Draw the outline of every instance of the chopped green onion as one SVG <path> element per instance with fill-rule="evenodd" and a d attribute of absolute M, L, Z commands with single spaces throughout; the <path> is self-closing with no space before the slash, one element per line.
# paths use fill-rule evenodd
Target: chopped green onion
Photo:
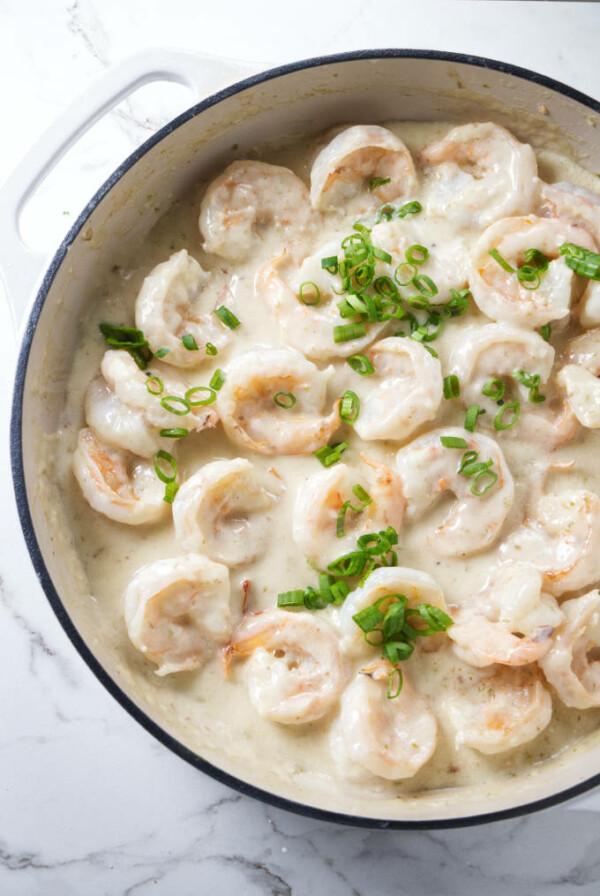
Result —
<path fill-rule="evenodd" d="M 317 285 L 311 281 L 306 281 L 300 285 L 298 296 L 303 303 L 308 306 L 315 306 L 319 304 L 321 297 L 320 291 Z M 304 292 L 311 293 L 305 298 Z"/>
<path fill-rule="evenodd" d="M 349 357 L 347 360 L 348 365 L 356 372 L 363 376 L 372 375 L 375 371 L 371 362 L 365 355 L 357 354 Z"/>
<path fill-rule="evenodd" d="M 334 255 L 321 259 L 321 267 L 325 270 L 332 274 L 337 274 L 339 265 L 337 256 Z"/>
<path fill-rule="evenodd" d="M 449 375 L 443 378 L 443 394 L 445 399 L 452 399 L 460 396 L 460 386 L 458 378 L 456 375 Z"/>
<path fill-rule="evenodd" d="M 163 501 L 167 503 L 172 504 L 177 493 L 179 489 L 179 485 L 175 482 L 168 482 L 165 487 L 165 493 L 163 499 Z"/>
<path fill-rule="evenodd" d="M 345 441 L 333 446 L 324 446 L 312 453 L 320 462 L 326 468 L 338 462 L 341 458 L 342 454 L 349 446 L 349 442 Z"/>
<path fill-rule="evenodd" d="M 494 419 L 494 428 L 497 430 L 505 430 L 514 426 L 519 418 L 520 412 L 520 406 L 518 401 L 514 401 L 506 404 L 499 410 Z M 512 415 L 509 420 L 505 422 L 503 418 L 507 411 L 512 411 Z"/>
<path fill-rule="evenodd" d="M 465 429 L 470 432 L 474 432 L 477 420 L 479 416 L 486 413 L 486 411 L 478 405 L 474 404 L 468 408 L 464 424 Z"/>
<path fill-rule="evenodd" d="M 167 355 L 169 353 L 170 349 L 165 347 L 162 347 L 155 352 L 155 357 L 159 359 L 161 359 Z"/>
<path fill-rule="evenodd" d="M 211 405 L 216 399 L 217 395 L 214 389 L 208 386 L 196 386 L 190 388 L 185 394 L 185 398 L 191 407 Z M 193 396 L 197 393 L 206 394 L 206 398 L 198 399 L 194 399 Z"/>
<path fill-rule="evenodd" d="M 157 477 L 165 484 L 175 481 L 177 474 L 177 465 L 175 460 L 171 454 L 161 449 L 156 454 L 154 460 L 154 467 Z M 164 461 L 171 466 L 171 470 L 169 473 L 165 472 L 158 461 Z"/>
<path fill-rule="evenodd" d="M 547 398 L 539 393 L 540 378 L 540 374 L 530 374 L 522 369 L 518 369 L 513 372 L 513 376 L 515 380 L 526 387 L 529 391 L 529 400 L 534 403 L 539 403 L 545 401 Z"/>
<path fill-rule="evenodd" d="M 386 299 L 389 299 L 395 302 L 399 301 L 399 295 L 397 287 L 391 278 L 385 275 L 377 278 L 373 281 L 373 286 L 377 294 Z"/>
<path fill-rule="evenodd" d="M 540 273 L 533 265 L 521 265 L 517 271 L 517 279 L 525 289 L 535 290 L 539 287 L 541 280 Z"/>
<path fill-rule="evenodd" d="M 304 590 L 293 590 L 278 594 L 277 603 L 278 607 L 300 606 L 304 606 L 305 602 L 305 594 Z"/>
<path fill-rule="evenodd" d="M 295 397 L 291 392 L 287 391 L 279 391 L 274 395 L 273 400 L 275 404 L 281 408 L 285 409 L 289 409 L 293 407 L 297 401 Z"/>
<path fill-rule="evenodd" d="M 157 396 L 161 395 L 164 390 L 164 385 L 161 379 L 158 376 L 154 375 L 149 377 L 146 381 L 146 387 L 148 392 L 153 395 Z"/>
<path fill-rule="evenodd" d="M 146 369 L 150 360 L 152 359 L 152 353 L 143 332 L 136 328 L 122 326 L 118 326 L 103 322 L 99 324 L 99 328 L 108 345 L 117 349 L 124 349 L 131 355 L 138 367 L 142 370 Z"/>
<path fill-rule="evenodd" d="M 198 351 L 198 346 L 196 341 L 193 335 L 189 334 L 185 334 L 181 339 L 182 342 L 185 348 L 190 351 Z"/>
<path fill-rule="evenodd" d="M 429 276 L 422 274 L 413 276 L 412 283 L 419 291 L 422 295 L 428 298 L 432 298 L 438 294 L 438 289 L 435 283 Z"/>
<path fill-rule="evenodd" d="M 488 250 L 488 254 L 507 272 L 515 273 L 515 269 L 511 266 L 507 260 L 500 254 L 496 248 Z"/>
<path fill-rule="evenodd" d="M 462 457 L 459 472 L 468 477 L 474 476 L 488 469 L 493 465 L 493 461 L 489 459 L 486 461 L 479 461 L 477 460 L 469 462 L 465 462 L 465 456 Z"/>
<path fill-rule="evenodd" d="M 527 249 L 524 254 L 525 261 L 529 264 L 534 266 L 539 272 L 544 272 L 549 268 L 550 259 L 541 251 L 535 248 Z"/>
<path fill-rule="evenodd" d="M 422 206 L 420 202 L 415 200 L 407 203 L 400 207 L 396 213 L 396 217 L 403 218 L 409 215 L 416 214 L 422 211 Z"/>
<path fill-rule="evenodd" d="M 478 452 L 474 450 L 469 450 L 462 456 L 460 464 L 457 471 L 458 473 L 462 473 L 466 467 L 470 466 L 473 462 L 477 460 L 478 456 Z"/>
<path fill-rule="evenodd" d="M 372 192 L 381 186 L 391 182 L 391 177 L 385 178 L 376 176 L 370 180 L 369 189 Z"/>
<path fill-rule="evenodd" d="M 164 429 L 160 430 L 160 436 L 170 438 L 181 438 L 189 436 L 189 430 L 185 428 L 181 427 L 177 428 Z"/>
<path fill-rule="evenodd" d="M 432 357 L 437 358 L 439 357 L 437 353 L 431 346 L 424 343 L 423 342 L 423 347 Z"/>
<path fill-rule="evenodd" d="M 225 381 L 225 375 L 222 369 L 218 368 L 213 374 L 212 378 L 209 382 L 209 388 L 219 392 Z"/>
<path fill-rule="evenodd" d="M 360 484 L 356 484 L 352 489 L 353 493 L 358 499 L 360 503 L 358 506 L 354 506 L 351 501 L 345 501 L 342 505 L 336 521 L 336 533 L 337 537 L 344 537 L 345 533 L 345 518 L 347 510 L 351 510 L 355 513 L 359 513 L 372 503 L 372 499 Z"/>
<path fill-rule="evenodd" d="M 182 416 L 190 412 L 191 402 L 188 399 L 188 393 L 186 393 L 185 399 L 177 396 L 166 396 L 161 399 L 161 405 L 166 410 L 176 415 Z"/>
<path fill-rule="evenodd" d="M 352 324 L 334 326 L 334 342 L 337 344 L 364 337 L 366 334 L 366 329 L 364 323 L 361 322 L 351 323 Z"/>
<path fill-rule="evenodd" d="M 397 212 L 396 207 L 388 203 L 386 203 L 379 208 L 376 214 L 375 220 L 375 224 L 381 223 L 383 221 L 390 221 Z"/>
<path fill-rule="evenodd" d="M 494 486 L 498 479 L 498 474 L 490 470 L 485 470 L 474 477 L 470 490 L 473 495 L 479 497 L 485 494 Z"/>
<path fill-rule="evenodd" d="M 340 419 L 346 423 L 354 423 L 359 416 L 360 408 L 360 402 L 358 397 L 355 392 L 348 390 L 342 395 L 339 407 L 339 411 Z"/>
<path fill-rule="evenodd" d="M 441 443 L 444 447 L 451 448 L 467 448 L 468 444 L 466 440 L 462 438 L 451 436 L 441 436 L 440 439 Z"/>
<path fill-rule="evenodd" d="M 378 248 L 373 248 L 373 254 L 374 258 L 381 260 L 388 264 L 392 262 L 392 255 L 386 251 L 382 249 Z"/>
<path fill-rule="evenodd" d="M 234 329 L 241 325 L 241 321 L 225 306 L 219 306 L 214 312 L 224 325 L 230 329 Z"/>
<path fill-rule="evenodd" d="M 500 378 L 494 378 L 491 380 L 486 382 L 482 389 L 482 394 L 488 397 L 493 401 L 497 401 L 503 398 L 505 393 L 505 384 Z"/>
<path fill-rule="evenodd" d="M 567 265 L 578 274 L 589 279 L 600 280 L 600 255 L 575 244 L 565 243 L 559 247 L 559 252 L 564 258 Z"/>
<path fill-rule="evenodd" d="M 416 265 L 420 265 L 426 262 L 429 257 L 429 251 L 426 247 L 419 244 L 412 244 L 405 252 L 405 256 L 408 263 Z"/>
<path fill-rule="evenodd" d="M 394 272 L 394 280 L 401 286 L 406 286 L 411 283 L 417 272 L 417 267 L 414 265 L 407 262 L 401 262 L 396 268 Z M 404 280 L 399 279 L 400 276 L 408 278 Z M 403 271 L 409 271 L 408 275 Z"/>
<path fill-rule="evenodd" d="M 548 323 L 540 327 L 540 336 L 547 342 L 549 342 L 551 335 L 551 325 L 552 324 Z"/>
<path fill-rule="evenodd" d="M 215 345 L 209 342 L 207 342 L 205 347 L 205 351 L 207 355 L 212 356 L 216 356 L 218 352 L 218 350 Z"/>

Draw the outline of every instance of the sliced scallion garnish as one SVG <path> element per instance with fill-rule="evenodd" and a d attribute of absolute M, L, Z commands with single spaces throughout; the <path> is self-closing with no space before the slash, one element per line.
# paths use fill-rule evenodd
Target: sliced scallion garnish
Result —
<path fill-rule="evenodd" d="M 273 400 L 276 405 L 281 408 L 285 409 L 289 409 L 293 407 L 297 401 L 295 397 L 291 392 L 287 391 L 279 391 L 274 395 Z"/>
<path fill-rule="evenodd" d="M 187 392 L 185 398 L 171 395 L 161 398 L 161 404 L 164 409 L 176 415 L 181 416 L 185 415 L 190 412 L 191 403 L 188 399 Z"/>
<path fill-rule="evenodd" d="M 170 349 L 165 347 L 162 347 L 156 351 L 154 356 L 159 359 L 161 359 L 167 355 L 170 351 Z"/>
<path fill-rule="evenodd" d="M 216 399 L 217 395 L 215 390 L 208 386 L 204 386 L 203 385 L 191 387 L 185 394 L 185 398 L 191 407 L 204 406 L 212 404 Z M 206 398 L 197 398 L 193 397 L 198 393 L 206 395 Z"/>
<path fill-rule="evenodd" d="M 209 388 L 218 391 L 221 389 L 225 381 L 225 375 L 222 369 L 218 368 L 213 374 L 209 383 Z"/>
<path fill-rule="evenodd" d="M 313 281 L 306 281 L 301 284 L 299 288 L 298 296 L 301 302 L 308 306 L 315 306 L 319 304 L 321 298 L 321 294 L 318 286 Z"/>
<path fill-rule="evenodd" d="M 505 393 L 505 384 L 500 378 L 494 378 L 486 382 L 482 388 L 482 394 L 494 401 L 497 401 L 503 398 Z"/>
<path fill-rule="evenodd" d="M 366 331 L 365 324 L 361 322 L 356 322 L 350 324 L 334 326 L 333 332 L 334 334 L 334 342 L 337 344 L 361 338 L 366 335 Z"/>
<path fill-rule="evenodd" d="M 347 358 L 348 365 L 356 372 L 363 376 L 367 376 L 371 375 L 375 372 L 372 362 L 364 355 L 358 353 Z"/>
<path fill-rule="evenodd" d="M 539 403 L 545 401 L 546 397 L 538 392 L 541 378 L 539 374 L 530 374 L 522 369 L 518 369 L 513 372 L 513 376 L 515 380 L 526 387 L 529 391 L 529 400 L 534 403 Z"/>
<path fill-rule="evenodd" d="M 426 247 L 419 244 L 412 244 L 405 252 L 405 256 L 408 263 L 416 265 L 420 265 L 426 262 L 429 258 L 429 251 Z"/>
<path fill-rule="evenodd" d="M 353 494 L 357 497 L 360 503 L 355 507 L 350 500 L 344 501 L 338 515 L 336 525 L 336 534 L 339 539 L 345 536 L 345 519 L 347 511 L 350 510 L 355 513 L 359 513 L 372 503 L 372 498 L 360 484 L 355 484 L 352 489 Z"/>
<path fill-rule="evenodd" d="M 324 467 L 328 467 L 338 462 L 341 458 L 343 452 L 349 447 L 349 443 L 346 440 L 333 446 L 324 446 L 313 453 L 314 455 Z"/>
<path fill-rule="evenodd" d="M 187 350 L 192 351 L 198 351 L 198 346 L 196 341 L 193 335 L 189 334 L 185 334 L 181 339 L 182 344 Z"/>
<path fill-rule="evenodd" d="M 207 355 L 212 356 L 216 356 L 218 352 L 218 350 L 215 345 L 209 342 L 207 342 L 205 347 L 205 351 Z"/>
<path fill-rule="evenodd" d="M 589 279 L 600 280 L 600 255 L 575 244 L 569 243 L 565 243 L 560 246 L 559 251 L 560 255 L 564 257 L 565 263 L 578 274 Z"/>
<path fill-rule="evenodd" d="M 321 267 L 325 270 L 332 274 L 338 274 L 338 259 L 336 255 L 327 257 L 321 259 Z"/>
<path fill-rule="evenodd" d="M 458 378 L 456 375 L 449 375 L 444 377 L 443 382 L 443 392 L 444 398 L 449 399 L 455 398 L 460 396 L 460 386 Z"/>
<path fill-rule="evenodd" d="M 474 432 L 478 417 L 487 412 L 478 405 L 474 404 L 468 408 L 464 423 L 464 428 L 470 432 Z"/>
<path fill-rule="evenodd" d="M 499 431 L 508 429 L 515 425 L 520 416 L 520 405 L 518 401 L 514 401 L 506 404 L 496 413 L 494 420 L 494 428 Z M 512 412 L 512 416 L 508 420 L 504 420 L 506 412 Z"/>
<path fill-rule="evenodd" d="M 540 336 L 547 342 L 549 342 L 551 335 L 551 325 L 552 324 L 548 323 L 540 327 Z"/>
<path fill-rule="evenodd" d="M 215 315 L 220 319 L 222 323 L 230 329 L 234 329 L 241 325 L 241 321 L 225 306 L 221 306 L 214 310 Z"/>
<path fill-rule="evenodd" d="M 499 264 L 501 268 L 507 272 L 515 273 L 515 268 L 511 266 L 509 262 L 504 258 L 496 248 L 488 250 L 488 254 Z"/>
<path fill-rule="evenodd" d="M 360 410 L 360 402 L 358 397 L 355 392 L 348 390 L 342 395 L 339 407 L 339 414 L 342 421 L 349 424 L 354 423 L 358 418 Z"/>
<path fill-rule="evenodd" d="M 172 428 L 164 429 L 160 430 L 160 436 L 168 438 L 183 438 L 189 436 L 189 429 L 181 427 L 176 428 Z"/>
<path fill-rule="evenodd" d="M 372 192 L 381 186 L 391 182 L 391 178 L 389 177 L 385 178 L 377 176 L 370 179 L 369 190 Z"/>
<path fill-rule="evenodd" d="M 153 395 L 157 396 L 161 395 L 164 390 L 164 385 L 162 380 L 158 376 L 154 375 L 149 377 L 146 381 L 146 388 L 149 393 Z"/>
<path fill-rule="evenodd" d="M 468 447 L 468 444 L 466 440 L 462 438 L 451 436 L 441 436 L 440 439 L 441 443 L 444 447 L 451 448 L 459 448 L 463 449 Z"/>

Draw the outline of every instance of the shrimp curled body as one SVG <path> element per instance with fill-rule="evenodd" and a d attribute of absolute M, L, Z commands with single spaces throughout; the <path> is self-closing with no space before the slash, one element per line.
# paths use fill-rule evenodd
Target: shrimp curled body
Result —
<path fill-rule="evenodd" d="M 447 427 L 423 435 L 399 450 L 396 461 L 407 503 L 407 520 L 420 518 L 446 490 L 455 494 L 457 500 L 440 526 L 427 536 L 427 541 L 436 552 L 448 556 L 470 555 L 487 547 L 496 539 L 512 505 L 514 492 L 513 480 L 501 450 L 495 441 L 481 434 L 474 437 L 459 427 Z M 476 452 L 480 461 L 492 460 L 492 467 L 497 479 L 487 492 L 478 496 L 471 490 L 474 484 L 470 477 L 458 471 L 462 456 L 459 450 L 445 447 L 441 442 L 441 437 L 453 437 L 466 441 L 467 447 L 461 450 Z"/>
<path fill-rule="evenodd" d="M 247 616 L 237 628 L 228 647 L 230 656 L 250 656 L 245 669 L 250 700 L 261 716 L 281 724 L 296 725 L 315 721 L 330 711 L 338 700 L 344 684 L 342 665 L 335 633 L 325 620 L 306 613 L 293 613 L 282 610 L 274 609 Z"/>
<path fill-rule="evenodd" d="M 135 647 L 158 666 L 156 674 L 162 676 L 172 673 L 196 668 L 208 659 L 230 635 L 230 592 L 227 568 L 197 554 L 173 559 L 163 559 L 142 568 L 136 573 L 125 592 L 124 601 L 125 620 L 129 636 Z"/>
<path fill-rule="evenodd" d="M 590 652 L 600 647 L 600 591 L 594 590 L 580 597 L 566 601 L 560 606 L 566 618 L 563 624 L 555 632 L 551 649 L 540 661 L 540 665 L 548 681 L 554 688 L 565 705 L 579 709 L 586 709 L 600 706 L 600 661 L 590 658 Z"/>

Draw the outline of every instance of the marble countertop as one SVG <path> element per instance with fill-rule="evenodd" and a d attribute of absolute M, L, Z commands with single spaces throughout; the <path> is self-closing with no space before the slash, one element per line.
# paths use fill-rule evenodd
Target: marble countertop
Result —
<path fill-rule="evenodd" d="M 414 896 L 504 894 L 518 896 L 598 894 L 600 885 L 600 816 L 590 801 L 577 813 L 565 807 L 490 826 L 442 832 L 374 832 L 344 828 L 291 815 L 238 795 L 194 770 L 152 739 L 105 692 L 76 653 L 52 613 L 31 568 L 14 509 L 6 437 L 0 447 L 3 511 L 0 528 L 0 894 L 8 896 L 127 894 L 244 894 L 248 896 L 302 896 L 307 892 L 332 896 Z M 279 0 L 247 4 L 234 0 L 211 4 L 189 0 L 127 0 L 0 0 L 0 73 L 2 86 L 3 138 L 0 142 L 0 181 L 68 103 L 106 68 L 138 49 L 163 45 L 240 59 L 252 69 L 324 53 L 389 45 L 470 52 L 527 66 L 599 97 L 600 4 L 589 3 L 422 0 L 418 2 L 343 0 L 305 0 L 292 18 Z M 192 99 L 182 87 L 146 88 L 109 115 L 65 160 L 43 187 L 24 215 L 23 233 L 40 252 L 50 252 L 86 200 L 122 158 Z M 16 342 L 5 298 L 0 301 L 0 411 L 6 433 Z"/>

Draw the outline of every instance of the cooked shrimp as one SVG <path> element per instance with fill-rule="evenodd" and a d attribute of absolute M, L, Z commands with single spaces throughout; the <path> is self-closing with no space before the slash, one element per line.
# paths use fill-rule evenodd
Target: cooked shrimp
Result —
<path fill-rule="evenodd" d="M 503 217 L 530 212 L 533 203 L 537 165 L 532 147 L 519 142 L 506 129 L 488 122 L 463 125 L 452 129 L 445 137 L 430 144 L 420 154 L 419 161 L 426 166 L 430 180 L 427 210 L 429 214 L 446 217 L 466 228 L 484 227 Z"/>
<path fill-rule="evenodd" d="M 457 500 L 441 524 L 426 537 L 434 552 L 449 556 L 462 556 L 475 553 L 487 547 L 496 539 L 512 505 L 514 491 L 513 480 L 500 447 L 490 438 L 481 434 L 475 436 L 458 427 L 449 427 L 429 432 L 399 450 L 397 457 L 397 468 L 401 478 L 407 503 L 407 520 L 420 518 L 447 490 L 455 494 Z M 479 462 L 493 460 L 490 473 L 498 477 L 482 495 L 475 495 L 471 489 L 480 490 L 492 480 L 492 475 L 486 475 L 480 486 L 475 485 L 474 479 L 457 471 L 465 451 L 477 452 Z M 442 437 L 460 438 L 468 443 L 465 449 L 446 448 L 441 442 Z"/>
<path fill-rule="evenodd" d="M 230 633 L 230 592 L 227 568 L 197 554 L 171 559 L 163 559 L 142 568 L 136 573 L 125 592 L 124 599 L 125 620 L 129 636 L 135 647 L 157 666 L 156 674 L 162 676 L 176 672 L 194 669 L 208 659 L 218 646 L 225 643 Z"/>
<path fill-rule="evenodd" d="M 594 590 L 580 597 L 565 601 L 561 607 L 566 619 L 554 634 L 551 650 L 540 661 L 540 665 L 548 681 L 556 691 L 562 702 L 567 706 L 579 709 L 586 709 L 600 706 L 600 662 L 598 658 L 598 649 L 600 645 L 600 591 Z"/>
<path fill-rule="evenodd" d="M 496 663 L 512 666 L 518 666 L 537 661 L 550 650 L 552 632 L 562 621 L 563 615 L 554 598 L 542 591 L 543 583 L 542 574 L 532 563 L 507 561 L 493 569 L 481 592 L 457 608 L 451 608 L 454 623 L 448 630 L 448 636 L 454 641 L 456 654 L 459 658 L 473 666 L 482 667 Z"/>
<path fill-rule="evenodd" d="M 406 440 L 422 425 L 435 417 L 443 396 L 443 381 L 440 361 L 429 354 L 424 346 L 414 340 L 389 337 L 376 343 L 366 353 L 374 368 L 374 375 L 357 378 L 353 386 L 360 399 L 360 414 L 354 427 L 359 436 L 366 440 L 379 440 L 383 439 Z"/>
<path fill-rule="evenodd" d="M 417 180 L 413 160 L 405 144 L 389 130 L 375 125 L 357 125 L 340 132 L 318 154 L 312 167 L 310 196 L 313 207 L 322 211 L 347 211 L 350 203 L 353 213 L 358 213 L 374 205 L 411 197 L 416 190 Z M 374 177 L 387 181 L 376 186 L 373 182 Z"/>
<path fill-rule="evenodd" d="M 246 616 L 235 631 L 227 650 L 230 657 L 250 655 L 246 670 L 250 701 L 262 717 L 284 724 L 296 725 L 315 721 L 330 711 L 340 696 L 344 682 L 342 664 L 336 637 L 332 627 L 323 619 L 304 612 L 298 613 L 275 609 Z"/>
<path fill-rule="evenodd" d="M 407 250 L 416 245 L 426 247 L 429 256 L 418 264 L 418 276 L 427 275 L 433 282 L 438 292 L 430 299 L 433 304 L 446 304 L 452 297 L 452 290 L 459 290 L 467 285 L 470 255 L 470 244 L 466 235 L 460 233 L 448 234 L 446 222 L 433 220 L 425 212 L 408 218 L 385 220 L 373 226 L 371 237 L 374 245 L 385 250 L 392 255 L 392 261 L 388 266 L 380 263 L 375 272 L 376 276 L 387 275 L 394 281 L 398 265 L 405 262 Z M 403 294 L 409 291 L 418 299 L 418 292 L 409 283 L 399 291 Z M 403 280 L 405 271 L 408 280 L 408 268 L 398 271 L 397 279 Z"/>
<path fill-rule="evenodd" d="M 537 213 L 542 216 L 559 218 L 586 230 L 598 246 L 600 246 L 600 195 L 570 183 L 559 183 L 551 185 L 540 182 Z M 600 282 L 589 280 L 577 309 L 579 320 L 583 327 L 593 327 L 600 325 Z"/>
<path fill-rule="evenodd" d="M 323 246 L 319 251 L 305 258 L 300 266 L 292 262 L 287 250 L 266 264 L 259 272 L 256 282 L 256 295 L 268 304 L 273 311 L 285 341 L 308 357 L 319 360 L 335 357 L 346 357 L 360 351 L 377 337 L 385 327 L 386 323 L 365 323 L 366 335 L 346 342 L 334 343 L 334 327 L 344 323 L 337 306 L 340 298 L 341 280 L 337 275 L 331 275 L 321 267 L 321 258 L 335 256 L 339 250 L 339 240 Z M 304 283 L 312 283 L 319 291 L 318 302 L 306 305 L 299 296 Z M 312 302 L 316 296 L 314 289 L 308 296 L 308 301 Z"/>
<path fill-rule="evenodd" d="M 165 515 L 168 506 L 164 501 L 164 486 L 156 475 L 152 465 L 146 461 L 129 453 L 103 444 L 89 428 L 80 429 L 76 449 L 73 456 L 73 471 L 85 498 L 93 509 L 118 522 L 134 525 L 155 522 Z"/>
<path fill-rule="evenodd" d="M 218 275 L 205 272 L 198 262 L 184 249 L 174 254 L 166 261 L 155 267 L 145 279 L 137 298 L 135 308 L 136 326 L 144 332 L 151 349 L 155 352 L 162 348 L 169 349 L 164 359 L 166 363 L 185 368 L 197 366 L 207 359 L 205 348 L 208 341 L 220 350 L 229 342 L 231 333 L 213 313 L 215 307 L 226 303 L 227 284 Z M 188 350 L 181 340 L 184 335 L 193 336 L 199 350 Z"/>
<path fill-rule="evenodd" d="M 93 381 L 86 395 L 86 415 L 89 426 L 105 441 L 114 447 L 125 449 L 144 457 L 152 456 L 158 449 L 172 447 L 173 439 L 160 437 L 160 430 L 183 426 L 190 432 L 198 431 L 215 426 L 218 418 L 213 406 L 198 406 L 181 415 L 170 412 L 161 404 L 161 397 L 177 396 L 182 399 L 188 388 L 187 384 L 174 377 L 169 369 L 159 364 L 153 364 L 151 373 L 160 378 L 164 387 L 160 396 L 149 392 L 147 386 L 148 378 L 137 366 L 134 360 L 126 351 L 110 350 L 105 353 L 101 365 L 104 380 Z M 184 406 L 179 403 L 173 403 L 177 410 L 185 410 Z"/>
<path fill-rule="evenodd" d="M 600 427 L 600 367 L 600 327 L 571 340 L 565 345 L 565 359 L 568 363 L 557 373 L 556 381 L 565 390 L 569 404 L 575 416 L 584 427 L 596 429 Z"/>
<path fill-rule="evenodd" d="M 173 519 L 178 542 L 184 550 L 204 552 L 212 559 L 231 567 L 252 561 L 264 548 L 269 531 L 269 521 L 265 513 L 273 506 L 273 495 L 267 491 L 250 461 L 240 458 L 229 460 L 221 460 L 206 464 L 180 487 L 173 503 Z"/>
<path fill-rule="evenodd" d="M 362 631 L 353 619 L 354 615 L 385 597 L 400 594 L 407 598 L 409 608 L 413 609 L 422 604 L 426 603 L 446 612 L 446 606 L 442 590 L 432 577 L 420 570 L 402 567 L 383 567 L 374 570 L 368 577 L 365 583 L 351 592 L 338 611 L 338 621 L 342 637 L 340 645 L 343 653 L 352 656 L 365 656 L 373 652 L 374 647 L 368 644 L 363 635 Z"/>
<path fill-rule="evenodd" d="M 565 243 L 574 243 L 592 251 L 596 251 L 596 243 L 584 229 L 558 219 L 547 219 L 530 215 L 526 217 L 502 219 L 493 224 L 482 233 L 473 249 L 469 281 L 473 298 L 481 311 L 493 320 L 502 321 L 531 329 L 568 316 L 575 286 L 580 287 L 577 277 L 559 253 L 560 246 Z M 541 274 L 539 286 L 533 290 L 518 280 L 517 269 L 524 261 L 525 252 L 532 248 L 538 249 L 550 259 L 547 271 Z M 488 253 L 495 249 L 514 270 L 509 273 Z"/>
<path fill-rule="evenodd" d="M 217 398 L 218 412 L 227 435 L 237 444 L 264 454 L 309 454 L 325 444 L 340 424 L 337 401 L 328 417 L 320 414 L 326 399 L 327 383 L 333 373 L 332 366 L 322 371 L 293 349 L 265 347 L 251 350 L 234 358 L 226 370 L 226 380 Z M 280 407 L 276 400 L 290 406 Z"/>
<path fill-rule="evenodd" d="M 557 410 L 553 402 L 534 403 L 529 400 L 529 388 L 515 378 L 515 372 L 521 370 L 540 377 L 540 386 L 545 387 L 550 377 L 554 361 L 554 349 L 537 333 L 502 323 L 494 323 L 468 330 L 452 352 L 450 360 L 450 373 L 459 377 L 461 398 L 466 407 L 476 403 L 487 412 L 480 419 L 481 425 L 493 426 L 495 418 L 501 411 L 496 400 L 483 394 L 483 387 L 493 379 L 501 379 L 506 390 L 502 400 L 504 404 L 518 396 L 520 408 L 520 415 L 516 425 L 505 431 L 508 434 L 555 447 L 575 434 L 577 423 L 569 408 L 564 406 L 564 400 Z"/>
<path fill-rule="evenodd" d="M 493 666 L 484 671 L 471 669 L 459 675 L 444 697 L 443 706 L 455 734 L 454 742 L 457 748 L 464 744 L 484 754 L 491 755 L 506 751 L 533 740 L 549 724 L 552 713 L 552 701 L 550 695 L 543 685 L 541 673 L 535 666 L 512 668 L 502 666 Z"/>
<path fill-rule="evenodd" d="M 405 503 L 399 476 L 384 464 L 362 458 L 372 471 L 359 472 L 341 463 L 312 475 L 298 489 L 294 513 L 292 533 L 295 543 L 317 568 L 324 570 L 337 557 L 356 549 L 357 538 L 366 533 L 385 529 L 389 524 L 399 531 L 404 515 Z M 344 537 L 336 537 L 337 523 L 342 506 L 351 505 L 344 514 Z M 357 486 L 367 492 L 370 502 L 367 506 L 351 491 Z M 361 507 L 356 513 L 351 507 Z"/>
<path fill-rule="evenodd" d="M 580 589 L 595 583 L 600 577 L 600 498 L 588 490 L 578 490 L 562 494 L 545 494 L 538 502 L 534 518 L 527 522 L 500 546 L 500 555 L 504 558 L 517 559 L 525 557 L 537 566 L 544 574 L 544 590 L 557 597 L 566 592 Z"/>
<path fill-rule="evenodd" d="M 332 754 L 342 773 L 353 778 L 354 766 L 377 777 L 395 781 L 412 777 L 433 755 L 437 742 L 437 722 L 426 701 L 416 692 L 405 673 L 401 692 L 391 700 L 387 696 L 388 680 L 391 668 L 384 660 L 367 669 L 361 670 L 342 695 L 340 717 L 332 732 Z"/>
<path fill-rule="evenodd" d="M 305 184 L 289 169 L 256 161 L 234 161 L 209 186 L 201 205 L 199 224 L 205 251 L 216 254 L 231 262 L 243 262 L 260 247 L 266 236 L 275 236 L 280 249 L 292 238 L 298 238 L 310 232 L 313 214 Z"/>

